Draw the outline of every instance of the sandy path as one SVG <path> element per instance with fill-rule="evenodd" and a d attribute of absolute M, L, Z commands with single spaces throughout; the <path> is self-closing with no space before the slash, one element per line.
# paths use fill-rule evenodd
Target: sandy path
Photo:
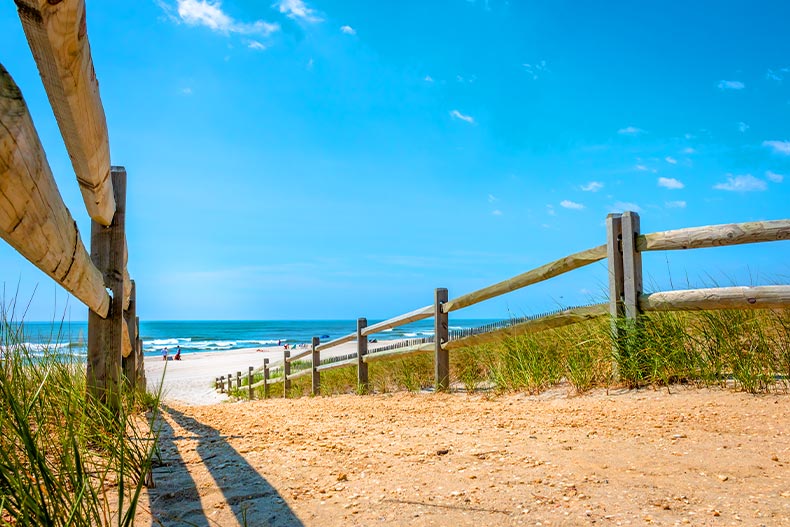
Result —
<path fill-rule="evenodd" d="M 281 399 L 197 407 L 174 406 L 166 410 L 162 450 L 163 465 L 154 471 L 158 485 L 142 503 L 165 525 L 242 525 L 245 517 L 248 525 L 364 526 L 373 525 L 444 526 L 533 525 L 790 525 L 790 399 L 787 395 L 754 396 L 720 390 L 627 391 L 568 397 L 561 387 L 539 397 L 515 395 L 488 398 L 480 395 L 408 394 Z M 141 511 L 140 526 L 152 521 Z"/>

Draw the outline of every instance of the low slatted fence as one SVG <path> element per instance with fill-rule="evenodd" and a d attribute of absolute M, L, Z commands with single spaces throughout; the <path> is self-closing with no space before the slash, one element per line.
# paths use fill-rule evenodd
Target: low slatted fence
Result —
<path fill-rule="evenodd" d="M 85 0 L 58 2 L 47 0 L 15 0 L 19 17 L 70 158 L 87 212 L 91 218 L 90 252 L 85 248 L 73 217 L 63 201 L 22 94 L 7 70 L 0 63 L 0 237 L 89 308 L 87 377 L 89 394 L 111 405 L 117 405 L 119 385 L 125 379 L 133 386 L 145 388 L 142 346 L 136 309 L 136 287 L 127 270 L 128 254 L 125 229 L 126 205 L 126 169 L 111 165 L 108 131 L 87 35 Z"/>
<path fill-rule="evenodd" d="M 790 240 L 790 219 L 696 227 L 641 235 L 639 214 L 632 212 L 607 216 L 607 243 L 554 261 L 488 287 L 451 299 L 446 289 L 435 289 L 435 304 L 368 326 L 365 318 L 358 318 L 356 332 L 325 343 L 314 337 L 310 349 L 291 356 L 289 350 L 284 351 L 283 360 L 274 366 L 266 358 L 262 367 L 248 369 L 245 387 L 240 373 L 215 378 L 216 389 L 223 391 L 246 388 L 249 398 L 253 399 L 256 388 L 263 387 L 265 397 L 269 397 L 270 385 L 283 383 L 283 394 L 287 397 L 291 380 L 312 374 L 312 394 L 320 392 L 320 372 L 336 368 L 356 366 L 359 392 L 369 392 L 367 364 L 381 360 L 391 360 L 422 353 L 434 353 L 436 390 L 449 389 L 449 351 L 499 340 L 507 336 L 562 327 L 602 317 L 611 317 L 614 336 L 618 340 L 630 325 L 618 323 L 618 319 L 635 320 L 642 312 L 730 309 L 757 309 L 786 308 L 790 306 L 790 285 L 715 288 L 659 292 L 644 295 L 641 254 L 648 251 L 680 250 Z M 546 314 L 508 319 L 474 328 L 450 331 L 448 313 L 453 312 L 580 268 L 607 259 L 609 302 L 560 309 Z M 368 336 L 429 317 L 434 319 L 434 334 L 428 337 L 371 345 Z M 356 341 L 356 352 L 322 359 L 321 352 L 351 341 Z M 253 383 L 255 373 L 263 373 L 263 380 Z"/>

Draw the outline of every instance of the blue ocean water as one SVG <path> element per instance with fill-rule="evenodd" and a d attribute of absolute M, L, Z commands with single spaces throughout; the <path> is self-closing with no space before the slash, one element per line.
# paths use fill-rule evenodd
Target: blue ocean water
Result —
<path fill-rule="evenodd" d="M 318 336 L 324 343 L 356 331 L 356 320 L 323 320 L 317 321 L 140 321 L 140 330 L 145 355 L 159 355 L 163 348 L 180 346 L 183 353 L 193 353 L 273 346 L 279 343 L 293 345 L 310 343 L 313 336 Z M 25 322 L 19 329 L 22 339 L 33 353 L 44 351 L 45 347 L 56 350 L 61 354 L 78 358 L 87 356 L 87 322 L 52 323 L 48 322 Z M 407 338 L 418 338 L 433 335 L 433 319 L 427 319 L 369 336 L 378 340 L 389 340 Z M 451 320 L 451 329 L 462 329 L 479 326 L 492 321 L 482 319 Z M 369 324 L 379 322 L 372 319 Z"/>

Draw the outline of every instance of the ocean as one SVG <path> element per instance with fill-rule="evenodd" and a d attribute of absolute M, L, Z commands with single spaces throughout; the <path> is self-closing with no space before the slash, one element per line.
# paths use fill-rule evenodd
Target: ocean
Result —
<path fill-rule="evenodd" d="M 140 330 L 145 355 L 159 355 L 164 347 L 172 348 L 180 345 L 183 354 L 273 346 L 279 343 L 293 345 L 310 343 L 313 336 L 318 336 L 324 343 L 356 331 L 356 320 L 323 320 L 319 321 L 174 321 L 140 322 Z M 87 322 L 73 322 L 54 323 L 46 322 L 25 322 L 21 328 L 21 339 L 34 354 L 43 352 L 45 348 L 79 359 L 87 356 Z M 433 335 L 433 319 L 426 319 L 369 336 L 380 341 L 408 338 L 418 338 Z M 492 321 L 485 319 L 457 319 L 451 321 L 451 330 L 480 326 Z M 368 324 L 374 324 L 379 320 L 370 320 Z"/>

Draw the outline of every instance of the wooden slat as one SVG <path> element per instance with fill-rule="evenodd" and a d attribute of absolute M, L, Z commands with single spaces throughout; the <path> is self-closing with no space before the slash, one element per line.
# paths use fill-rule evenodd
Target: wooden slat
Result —
<path fill-rule="evenodd" d="M 320 345 L 316 348 L 319 352 L 329 348 L 337 346 L 344 343 L 352 341 L 356 339 L 356 332 L 355 332 L 336 339 Z"/>
<path fill-rule="evenodd" d="M 304 351 L 290 357 L 289 356 L 288 362 L 292 363 L 302 358 L 312 354 L 312 349 L 308 349 Z"/>
<path fill-rule="evenodd" d="M 321 372 L 348 366 L 356 366 L 357 362 L 356 356 L 354 358 L 336 362 L 324 364 L 317 367 L 317 371 Z"/>
<path fill-rule="evenodd" d="M 520 334 L 538 332 L 570 325 L 608 315 L 609 311 L 608 302 L 589 306 L 570 309 L 513 326 L 495 331 L 478 335 L 473 335 L 448 342 L 444 347 L 449 350 L 489 343 Z"/>
<path fill-rule="evenodd" d="M 786 308 L 790 307 L 790 285 L 777 285 L 775 286 L 732 287 L 685 290 L 661 292 L 640 296 L 639 300 L 641 309 L 645 311 L 685 311 L 731 309 L 763 309 Z"/>
<path fill-rule="evenodd" d="M 790 239 L 790 220 L 783 219 L 767 221 L 717 225 L 689 228 L 646 234 L 639 237 L 636 246 L 638 251 L 676 250 L 725 246 L 752 243 L 785 240 Z"/>
<path fill-rule="evenodd" d="M 20 91 L 4 67 L 0 64 L 0 236 L 26 258 L 101 317 L 106 317 L 110 304 L 110 298 L 105 288 L 101 272 L 92 264 L 89 255 L 82 242 L 74 220 L 62 200 L 41 144 Z"/>
<path fill-rule="evenodd" d="M 471 293 L 466 294 L 451 300 L 444 304 L 443 311 L 448 313 L 516 290 L 548 279 L 582 267 L 606 258 L 607 254 L 607 245 L 603 245 L 576 253 L 554 261 L 509 279 Z"/>
<path fill-rule="evenodd" d="M 435 347 L 434 343 L 424 343 L 415 345 L 377 353 L 375 350 L 370 350 L 368 354 L 365 356 L 364 361 L 367 363 L 386 360 L 401 359 L 413 355 L 425 353 L 431 353 L 435 351 Z"/>
<path fill-rule="evenodd" d="M 107 125 L 93 64 L 87 32 L 85 0 L 54 1 L 50 0 L 15 0 L 24 30 L 72 162 L 87 210 L 92 219 L 107 227 L 112 220 L 116 208 L 110 177 L 110 158 Z"/>
<path fill-rule="evenodd" d="M 434 315 L 434 306 L 432 304 L 393 318 L 368 326 L 362 331 L 362 335 L 366 336 L 392 328 L 401 326 L 413 322 L 429 318 Z M 354 338 L 356 338 L 356 334 L 354 334 Z"/>
<path fill-rule="evenodd" d="M 288 379 L 291 380 L 299 378 L 304 376 L 309 375 L 313 372 L 311 369 L 306 369 L 304 370 L 299 370 L 298 372 L 289 374 Z"/>

